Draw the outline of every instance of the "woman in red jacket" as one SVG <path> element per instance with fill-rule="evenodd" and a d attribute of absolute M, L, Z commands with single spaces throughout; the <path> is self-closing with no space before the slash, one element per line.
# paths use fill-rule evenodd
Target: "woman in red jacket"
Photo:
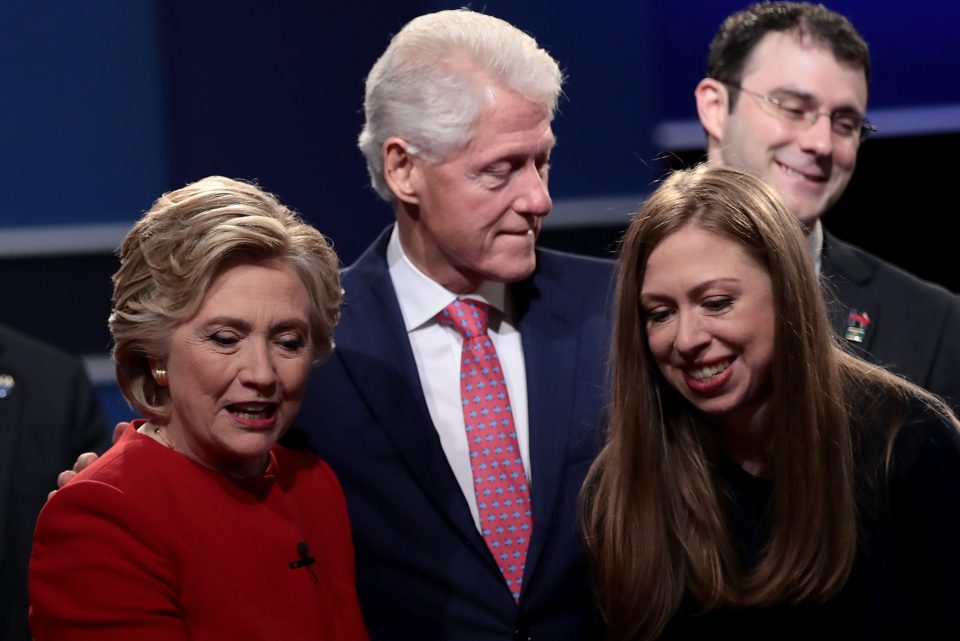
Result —
<path fill-rule="evenodd" d="M 334 473 L 317 457 L 275 445 L 298 411 L 311 364 L 329 353 L 341 298 L 336 255 L 322 235 L 257 186 L 220 177 L 210 177 L 162 196 L 129 233 L 121 248 L 121 265 L 114 277 L 114 308 L 109 320 L 118 381 L 127 400 L 144 416 L 101 458 L 51 498 L 38 519 L 30 570 L 31 625 L 36 640 L 304 639 L 367 639 L 355 591 L 353 551 L 345 502 Z"/>

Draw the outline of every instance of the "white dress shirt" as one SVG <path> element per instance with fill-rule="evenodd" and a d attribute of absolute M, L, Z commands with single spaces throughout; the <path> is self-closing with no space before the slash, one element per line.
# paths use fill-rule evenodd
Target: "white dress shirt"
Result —
<path fill-rule="evenodd" d="M 822 226 L 819 219 L 818 219 L 810 233 L 806 235 L 806 240 L 812 256 L 817 274 L 819 275 L 821 270 L 822 256 L 824 237 Z"/>
<path fill-rule="evenodd" d="M 460 372 L 462 338 L 453 328 L 443 327 L 435 317 L 458 296 L 428 277 L 410 262 L 401 245 L 398 230 L 395 225 L 389 241 L 386 255 L 390 277 L 398 299 L 429 413 L 450 466 L 468 503 L 478 529 L 480 525 L 462 409 L 459 378 Z M 513 318 L 512 302 L 506 297 L 506 284 L 485 282 L 474 292 L 460 298 L 469 298 L 485 302 L 497 311 L 491 310 L 488 333 L 497 351 L 504 373 L 520 450 L 528 482 L 531 477 L 529 446 L 525 367 L 520 333 Z"/>

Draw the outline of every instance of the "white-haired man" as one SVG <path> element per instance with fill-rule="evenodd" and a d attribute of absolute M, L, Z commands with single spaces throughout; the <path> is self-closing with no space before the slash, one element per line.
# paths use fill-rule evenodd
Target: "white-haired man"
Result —
<path fill-rule="evenodd" d="M 479 641 L 599 639 L 603 632 L 590 587 L 577 511 L 578 491 L 600 444 L 603 368 L 610 325 L 608 298 L 613 262 L 539 250 L 535 241 L 552 204 L 546 182 L 554 139 L 551 124 L 563 80 L 558 65 L 531 37 L 503 20 L 464 9 L 425 14 L 409 22 L 393 39 L 366 79 L 365 126 L 359 140 L 375 190 L 393 206 L 397 219 L 342 276 L 344 303 L 332 354 L 314 373 L 288 444 L 312 448 L 332 465 L 346 494 L 356 552 L 358 592 L 371 639 Z"/>
<path fill-rule="evenodd" d="M 551 125 L 563 78 L 556 62 L 529 36 L 502 20 L 464 9 L 424 15 L 405 25 L 367 77 L 364 128 L 359 140 L 375 190 L 393 205 L 397 220 L 343 276 L 345 302 L 333 356 L 316 372 L 299 422 L 310 446 L 334 466 L 346 493 L 355 542 L 361 603 L 372 639 L 596 639 L 598 628 L 576 516 L 578 490 L 598 443 L 604 357 L 609 324 L 607 293 L 611 263 L 539 250 L 535 241 L 551 205 L 547 179 L 554 138 Z M 445 309 L 474 311 L 476 303 L 489 315 L 489 335 L 503 372 L 485 389 L 505 400 L 491 409 L 476 401 L 460 361 L 465 339 L 442 319 Z M 481 438 L 486 411 L 509 416 L 509 429 Z M 530 509 L 516 509 L 517 522 L 489 507 L 487 494 Z M 504 453 L 489 460 L 473 446 L 479 439 Z M 491 469 L 515 480 L 507 486 L 486 483 Z M 496 530 L 516 533 L 498 540 Z"/>

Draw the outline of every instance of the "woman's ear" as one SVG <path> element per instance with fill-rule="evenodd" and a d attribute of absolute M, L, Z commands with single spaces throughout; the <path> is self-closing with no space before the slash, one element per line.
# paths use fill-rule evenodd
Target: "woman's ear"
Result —
<path fill-rule="evenodd" d="M 148 361 L 151 375 L 156 384 L 161 387 L 166 387 L 168 384 L 168 378 L 166 368 L 163 362 L 159 359 L 155 357 L 148 357 Z"/>

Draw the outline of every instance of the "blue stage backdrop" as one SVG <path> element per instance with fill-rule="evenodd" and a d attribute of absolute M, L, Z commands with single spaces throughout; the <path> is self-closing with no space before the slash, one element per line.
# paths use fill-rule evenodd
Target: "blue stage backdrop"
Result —
<path fill-rule="evenodd" d="M 110 420 L 131 416 L 113 384 L 106 325 L 115 248 L 127 229 L 160 193 L 212 173 L 255 180 L 294 207 L 332 238 L 344 262 L 350 262 L 391 219 L 391 210 L 372 193 L 355 140 L 360 128 L 364 76 L 393 34 L 415 15 L 464 3 L 356 0 L 342 5 L 314 1 L 210 0 L 105 0 L 57 3 L 9 0 L 0 6 L 0 68 L 4 89 L 0 98 L 3 183 L 0 196 L 0 320 L 85 357 L 97 379 Z M 724 16 L 746 4 L 724 0 L 677 2 L 662 0 L 599 2 L 490 0 L 472 7 L 506 19 L 534 35 L 562 64 L 567 80 L 555 128 L 559 143 L 552 163 L 551 187 L 556 203 L 542 241 L 588 253 L 612 253 L 616 235 L 664 169 L 663 152 L 695 154 L 704 141 L 694 117 L 692 90 L 704 71 L 708 40 Z M 960 58 L 954 53 L 960 18 L 951 3 L 915 0 L 906 12 L 901 3 L 828 2 L 851 18 L 873 47 L 874 75 L 870 115 L 885 135 L 863 151 L 863 163 L 888 166 L 884 153 L 904 154 L 897 176 L 856 176 L 853 187 L 864 218 L 850 224 L 847 239 L 858 242 L 857 230 L 877 232 L 874 198 L 881 184 L 884 203 L 915 196 L 904 176 L 918 161 L 940 166 L 949 161 L 960 127 Z M 924 266 L 930 278 L 944 277 L 946 260 Z M 899 226 L 888 230 L 905 255 Z"/>

